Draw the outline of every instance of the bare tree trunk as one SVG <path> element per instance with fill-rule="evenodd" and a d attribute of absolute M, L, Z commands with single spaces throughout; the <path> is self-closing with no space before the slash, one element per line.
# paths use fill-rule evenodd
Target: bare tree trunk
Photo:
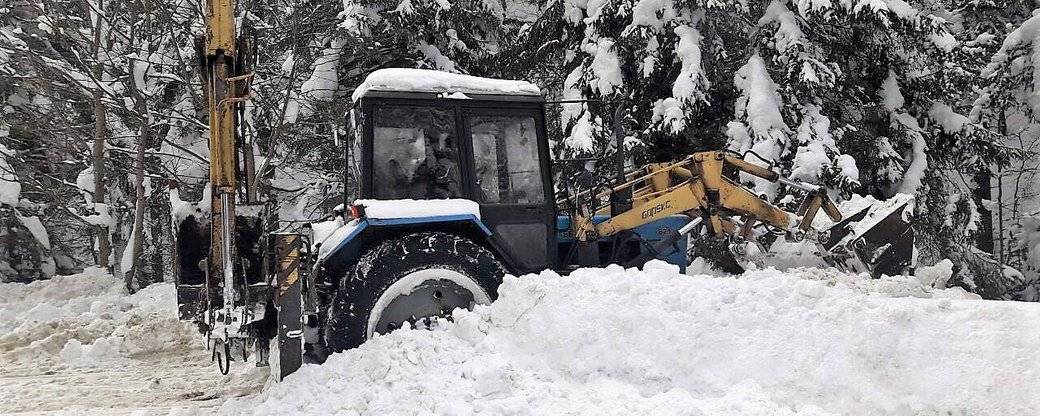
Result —
<path fill-rule="evenodd" d="M 95 87 L 93 94 L 94 127 L 94 140 L 92 149 L 93 189 L 92 201 L 97 209 L 97 204 L 105 204 L 105 177 L 106 173 L 104 152 L 106 136 L 107 113 L 102 100 L 103 95 L 100 84 L 103 76 L 103 68 L 100 57 L 101 39 L 101 22 L 100 18 L 93 24 L 94 37 L 92 45 L 92 53 L 95 60 L 93 71 L 95 79 L 98 83 Z M 97 265 L 111 272 L 110 258 L 111 254 L 111 241 L 108 227 L 100 224 L 95 231 L 97 240 Z M 103 0 L 97 0 L 97 7 L 103 11 Z"/>
<path fill-rule="evenodd" d="M 151 131 L 150 120 L 148 113 L 146 98 L 132 79 L 130 89 L 137 113 L 143 117 L 140 123 L 134 167 L 136 199 L 134 215 L 134 224 L 131 236 L 132 240 L 128 244 L 127 249 L 131 250 L 132 262 L 129 270 L 123 270 L 125 283 L 128 291 L 133 294 L 141 286 L 141 260 L 143 256 L 144 219 L 147 196 L 145 194 L 144 184 L 146 148 L 148 144 Z M 131 71 L 136 62 L 131 62 Z"/>
<path fill-rule="evenodd" d="M 129 270 L 124 270 L 124 279 L 128 292 L 133 293 L 142 286 L 142 265 L 144 238 L 144 218 L 147 199 L 144 186 L 146 148 L 149 144 L 151 133 L 151 119 L 148 107 L 147 98 L 144 91 L 145 74 L 138 74 L 138 60 L 146 58 L 150 44 L 146 32 L 138 42 L 137 59 L 130 62 L 130 68 L 131 78 L 128 83 L 136 112 L 139 118 L 139 132 L 134 167 L 135 179 L 136 201 L 134 215 L 134 227 L 131 235 L 132 240 L 129 244 L 131 249 L 132 265 Z M 146 27 L 150 27 L 149 5 L 146 0 L 141 11 Z M 138 84 L 139 77 L 142 84 Z"/>
<path fill-rule="evenodd" d="M 977 247 L 981 250 L 991 254 L 995 253 L 993 218 L 993 213 L 987 206 L 987 202 L 992 203 L 992 187 L 991 183 L 992 175 L 991 171 L 987 168 L 976 173 L 973 178 L 975 184 L 975 188 L 971 193 L 980 217 L 980 221 L 976 242 Z"/>
<path fill-rule="evenodd" d="M 1001 169 L 998 175 L 998 219 L 999 225 L 998 229 L 999 233 L 998 242 L 1000 247 L 998 259 L 1001 263 L 1007 262 L 1007 252 L 1005 244 L 1005 237 L 1004 200 L 1004 188 L 1003 173 Z M 1003 107 L 1000 112 L 998 123 L 999 134 L 1005 137 L 1007 136 L 1007 128 L 1006 111 Z"/>
<path fill-rule="evenodd" d="M 998 260 L 1003 263 L 1006 262 L 1005 232 L 1004 215 L 1004 194 L 1003 190 L 1004 184 L 1003 178 L 1004 174 L 1003 168 L 1002 170 L 998 170 L 997 179 L 997 190 L 998 194 L 997 199 L 999 202 L 996 206 L 998 211 L 997 242 L 999 250 L 997 254 Z"/>
<path fill-rule="evenodd" d="M 134 278 L 141 270 L 141 260 L 143 251 L 144 229 L 144 220 L 146 200 L 144 185 L 144 172 L 145 150 L 150 132 L 150 128 L 147 118 L 147 106 L 139 91 L 134 90 L 138 109 L 144 108 L 145 119 L 142 123 L 138 139 L 134 171 L 135 175 L 136 201 L 131 245 L 133 260 L 130 270 L 124 272 L 124 278 L 127 289 L 133 294 L 140 285 L 140 277 Z"/>
<path fill-rule="evenodd" d="M 92 200 L 97 210 L 97 204 L 105 204 L 105 175 L 106 175 L 104 150 L 106 134 L 106 125 L 107 118 L 105 108 L 101 101 L 101 91 L 95 91 L 94 98 L 95 132 L 92 153 L 93 179 L 93 191 Z M 109 226 L 99 225 L 96 230 L 97 240 L 97 265 L 110 271 L 111 241 L 109 235 Z"/>

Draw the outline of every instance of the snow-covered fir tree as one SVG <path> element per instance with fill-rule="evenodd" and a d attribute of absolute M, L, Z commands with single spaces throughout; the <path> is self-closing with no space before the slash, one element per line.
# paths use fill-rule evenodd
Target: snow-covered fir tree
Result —
<path fill-rule="evenodd" d="M 1009 147 L 1018 152 L 1011 160 L 999 167 L 992 205 L 998 215 L 994 226 L 998 241 L 996 253 L 1001 260 L 1020 268 L 1027 275 L 1018 279 L 1027 282 L 1039 279 L 1040 257 L 1036 257 L 1036 219 L 1040 214 L 1040 208 L 1035 197 L 1040 191 L 1036 184 L 1040 157 L 1040 119 L 1037 115 L 1038 103 L 1037 93 L 1040 89 L 1040 65 L 1036 53 L 1040 48 L 1037 36 L 1040 31 L 1040 17 L 1035 10 L 1030 14 L 1027 4 L 1015 8 L 1000 4 L 983 3 L 983 5 L 965 9 L 978 17 L 970 21 L 980 26 L 978 38 L 984 41 L 989 50 L 995 50 L 983 64 L 979 80 L 981 88 L 972 106 L 970 115 L 973 121 L 984 124 L 1002 136 Z"/>

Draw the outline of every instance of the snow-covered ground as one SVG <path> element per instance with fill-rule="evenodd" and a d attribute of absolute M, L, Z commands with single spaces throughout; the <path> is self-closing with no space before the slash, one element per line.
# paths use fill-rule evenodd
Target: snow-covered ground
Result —
<path fill-rule="evenodd" d="M 457 311 L 454 323 L 435 331 L 401 331 L 372 340 L 358 349 L 332 356 L 324 366 L 308 366 L 254 398 L 224 402 L 224 412 L 267 415 L 306 414 L 517 414 L 674 415 L 733 414 L 1038 414 L 1040 405 L 1040 304 L 983 301 L 958 289 L 934 291 L 912 276 L 874 280 L 821 269 L 751 271 L 739 277 L 686 276 L 659 262 L 643 272 L 616 267 L 580 270 L 565 278 L 551 272 L 505 281 L 498 302 L 471 312 Z"/>
<path fill-rule="evenodd" d="M 332 356 L 325 365 L 307 365 L 281 383 L 263 385 L 265 372 L 238 365 L 238 373 L 220 378 L 191 328 L 175 321 L 172 287 L 159 284 L 127 298 L 111 277 L 91 273 L 28 285 L 5 285 L 0 292 L 0 312 L 5 316 L 0 344 L 0 407 L 5 413 L 64 409 L 87 413 L 192 414 L 312 415 L 317 414 L 557 415 L 562 414 L 630 415 L 789 414 L 1040 414 L 1040 304 L 984 301 L 959 289 L 937 290 L 920 282 L 941 279 L 943 269 L 926 270 L 929 276 L 874 279 L 824 269 L 758 270 L 735 276 L 682 275 L 673 267 L 655 261 L 643 271 L 613 267 L 580 270 L 564 278 L 551 272 L 505 280 L 499 301 L 471 312 L 456 311 L 454 322 L 433 331 L 400 331 L 379 337 L 354 350 Z"/>
<path fill-rule="evenodd" d="M 155 284 L 133 295 L 126 295 L 122 282 L 94 268 L 81 274 L 59 277 L 30 284 L 10 283 L 0 285 L 0 414 L 76 414 L 135 415 L 168 414 L 172 408 L 184 414 L 196 414 L 219 405 L 227 397 L 255 393 L 266 380 L 266 371 L 239 365 L 236 373 L 223 378 L 211 364 L 202 339 L 191 325 L 178 321 L 173 284 Z"/>

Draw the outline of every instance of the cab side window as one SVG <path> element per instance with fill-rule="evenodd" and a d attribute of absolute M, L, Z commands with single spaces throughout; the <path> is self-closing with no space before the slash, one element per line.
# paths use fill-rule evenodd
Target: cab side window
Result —
<path fill-rule="evenodd" d="M 451 110 L 431 107 L 385 107 L 376 107 L 374 112 L 373 139 L 373 196 L 378 199 L 436 199 L 459 198 L 461 194 L 456 132 L 454 114 Z"/>
<path fill-rule="evenodd" d="M 510 204 L 539 204 L 545 202 L 545 192 L 541 178 L 540 165 L 535 118 L 528 115 L 476 115 L 465 118 L 472 138 L 474 159 L 474 175 L 476 180 L 480 202 Z"/>

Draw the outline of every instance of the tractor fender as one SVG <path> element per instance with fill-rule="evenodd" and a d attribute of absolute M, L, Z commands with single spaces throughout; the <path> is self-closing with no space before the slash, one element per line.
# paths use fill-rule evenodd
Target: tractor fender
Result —
<path fill-rule="evenodd" d="M 362 218 L 343 225 L 322 242 L 315 247 L 315 260 L 313 270 L 321 275 L 327 281 L 333 281 L 344 275 L 347 270 L 356 263 L 367 247 L 371 247 L 391 238 L 410 233 L 426 231 L 441 231 L 470 238 L 479 244 L 485 245 L 499 256 L 504 256 L 504 252 L 491 239 L 491 230 L 473 214 L 454 214 L 420 217 L 398 218 Z M 503 258 L 508 265 L 508 258 Z"/>

